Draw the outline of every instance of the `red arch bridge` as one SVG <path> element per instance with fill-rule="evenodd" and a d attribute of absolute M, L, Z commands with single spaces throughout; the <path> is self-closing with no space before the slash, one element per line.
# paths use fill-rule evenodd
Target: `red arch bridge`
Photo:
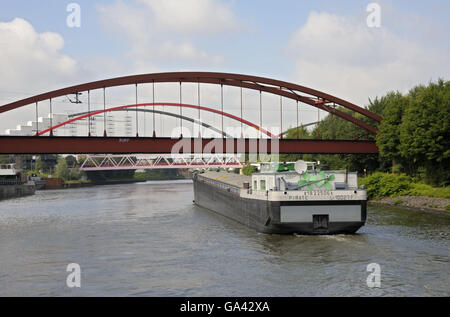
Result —
<path fill-rule="evenodd" d="M 302 127 L 299 118 L 299 103 L 317 110 L 320 118 L 319 111 L 326 112 L 333 116 L 352 123 L 356 128 L 365 130 L 367 134 L 377 134 L 375 125 L 383 119 L 366 109 L 329 94 L 303 86 L 273 79 L 246 75 L 204 72 L 176 72 L 138 75 L 108 79 L 69 87 L 41 94 L 0 106 L 0 115 L 33 104 L 33 116 L 35 120 L 6 131 L 6 135 L 0 136 L 0 154 L 126 154 L 141 153 L 146 154 L 183 153 L 265 153 L 269 154 L 286 153 L 378 153 L 378 149 L 374 141 L 362 140 L 321 140 L 319 134 L 317 139 L 300 139 L 298 133 L 295 139 L 285 139 L 286 129 L 283 129 L 283 120 L 286 116 L 287 106 L 284 100 L 294 101 L 296 110 L 293 120 L 295 127 Z M 135 112 L 135 132 L 131 137 L 129 131 L 123 136 L 112 136 L 108 133 L 109 115 L 120 112 Z M 118 106 L 107 106 L 106 90 L 118 86 L 131 86 L 135 93 L 135 103 Z M 155 86 L 162 83 L 179 83 L 178 102 L 156 101 Z M 206 84 L 220 86 L 220 108 L 201 105 L 201 86 Z M 156 128 L 156 115 L 173 117 L 179 121 L 179 135 L 169 137 Z M 77 113 L 63 116 L 54 112 L 53 106 L 57 98 L 74 95 Z M 251 108 L 245 104 L 242 90 L 259 92 L 259 109 L 256 110 L 258 118 L 245 118 L 244 112 Z M 241 94 L 233 103 L 239 108 L 239 113 L 232 114 L 224 108 L 224 86 L 233 87 Z M 77 122 L 87 122 L 88 130 L 84 135 L 61 136 L 58 131 Z M 190 121 L 204 128 L 214 132 L 216 136 L 207 136 L 201 129 L 195 137 L 183 135 L 183 125 L 185 121 Z M 183 83 L 197 84 L 197 105 L 183 102 Z M 140 133 L 139 126 L 141 112 L 151 114 L 152 132 L 150 136 Z M 138 103 L 138 89 L 146 84 L 151 85 L 152 95 L 152 102 Z M 263 110 L 263 95 L 279 96 L 279 104 L 271 105 L 269 116 Z M 99 109 L 91 109 L 91 94 L 99 91 L 103 94 L 103 107 Z M 238 123 L 239 133 L 234 135 L 227 133 L 224 119 Z M 202 121 L 202 116 L 207 112 L 220 119 L 220 124 L 208 124 Z M 279 120 L 275 132 L 263 126 L 263 119 Z M 244 126 L 255 131 L 257 135 L 252 137 L 244 136 Z M 102 124 L 103 136 L 97 136 L 93 124 Z M 78 97 L 87 91 L 87 100 L 83 102 Z M 167 112 L 165 108 L 179 109 L 179 113 Z M 196 112 L 195 117 L 186 115 L 187 111 Z M 39 113 L 48 112 L 48 117 L 39 117 Z M 368 119 L 360 120 L 360 116 Z"/>

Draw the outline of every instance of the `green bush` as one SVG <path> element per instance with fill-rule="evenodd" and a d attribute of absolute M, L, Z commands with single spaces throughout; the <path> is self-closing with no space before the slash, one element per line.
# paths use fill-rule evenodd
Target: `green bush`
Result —
<path fill-rule="evenodd" d="M 421 196 L 445 198 L 450 198 L 450 187 L 438 187 L 436 188 L 426 184 L 418 183 L 414 183 L 413 179 L 404 175 L 388 174 L 377 172 L 359 180 L 360 185 L 364 185 L 366 187 L 368 200 L 369 199 L 384 197 L 393 197 L 402 195 L 415 196 Z"/>
<path fill-rule="evenodd" d="M 435 197 L 446 198 L 450 198 L 450 187 L 439 187 L 435 188 L 427 184 L 413 183 L 410 190 L 408 194 L 414 196 L 420 196 Z"/>
<path fill-rule="evenodd" d="M 367 195 L 369 199 L 384 197 L 393 197 L 408 194 L 408 190 L 410 189 L 411 179 L 410 177 L 403 175 L 387 174 L 378 172 L 365 177 L 360 179 L 360 184 L 365 186 L 367 191 Z"/>
<path fill-rule="evenodd" d="M 450 211 L 450 205 L 447 205 L 445 208 L 445 210 Z"/>
<path fill-rule="evenodd" d="M 257 171 L 257 167 L 253 166 L 249 164 L 249 165 L 244 166 L 242 169 L 242 173 L 245 175 L 250 176 L 256 171 Z"/>

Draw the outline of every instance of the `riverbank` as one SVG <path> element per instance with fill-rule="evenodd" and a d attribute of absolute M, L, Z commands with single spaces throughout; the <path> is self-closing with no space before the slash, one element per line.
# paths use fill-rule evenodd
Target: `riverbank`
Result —
<path fill-rule="evenodd" d="M 137 179 L 139 178 L 130 179 L 97 181 L 70 181 L 62 183 L 58 186 L 49 188 L 44 187 L 42 190 L 63 189 L 81 188 L 88 187 L 108 185 L 116 185 L 127 184 L 140 183 L 144 183 L 148 181 L 157 181 L 176 180 L 187 179 L 183 177 L 184 178 L 173 178 L 163 179 L 165 178 L 157 179 Z"/>
<path fill-rule="evenodd" d="M 146 182 L 146 180 L 140 179 L 126 179 L 122 180 L 116 180 L 94 181 L 70 181 L 62 183 L 60 189 L 79 188 L 107 185 L 115 185 L 124 184 L 139 183 Z M 54 189 L 56 188 L 51 188 Z"/>
<path fill-rule="evenodd" d="M 450 198 L 427 197 L 425 196 L 398 196 L 394 197 L 385 197 L 374 199 L 369 201 L 369 204 L 384 205 L 394 207 L 412 208 L 416 209 L 438 211 L 450 212 Z"/>

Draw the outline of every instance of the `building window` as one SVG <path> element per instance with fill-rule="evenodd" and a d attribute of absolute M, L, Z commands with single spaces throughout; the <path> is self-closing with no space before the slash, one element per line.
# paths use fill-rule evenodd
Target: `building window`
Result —
<path fill-rule="evenodd" d="M 254 187 L 253 185 L 255 191 L 256 189 L 257 191 L 257 180 L 254 180 Z"/>
<path fill-rule="evenodd" d="M 266 189 L 266 181 L 264 180 L 260 180 L 260 189 L 261 191 L 265 191 Z"/>

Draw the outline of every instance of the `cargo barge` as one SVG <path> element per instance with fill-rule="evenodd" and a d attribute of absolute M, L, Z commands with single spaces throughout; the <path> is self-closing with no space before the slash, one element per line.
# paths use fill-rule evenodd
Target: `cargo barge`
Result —
<path fill-rule="evenodd" d="M 263 164 L 259 173 L 248 176 L 220 171 L 194 172 L 193 177 L 195 203 L 200 206 L 206 208 L 249 227 L 261 233 L 278 234 L 352 234 L 365 224 L 367 214 L 366 209 L 366 192 L 364 188 L 358 189 L 357 180 L 357 173 L 342 171 L 321 171 L 315 168 L 314 164 L 299 161 L 291 164 Z"/>

